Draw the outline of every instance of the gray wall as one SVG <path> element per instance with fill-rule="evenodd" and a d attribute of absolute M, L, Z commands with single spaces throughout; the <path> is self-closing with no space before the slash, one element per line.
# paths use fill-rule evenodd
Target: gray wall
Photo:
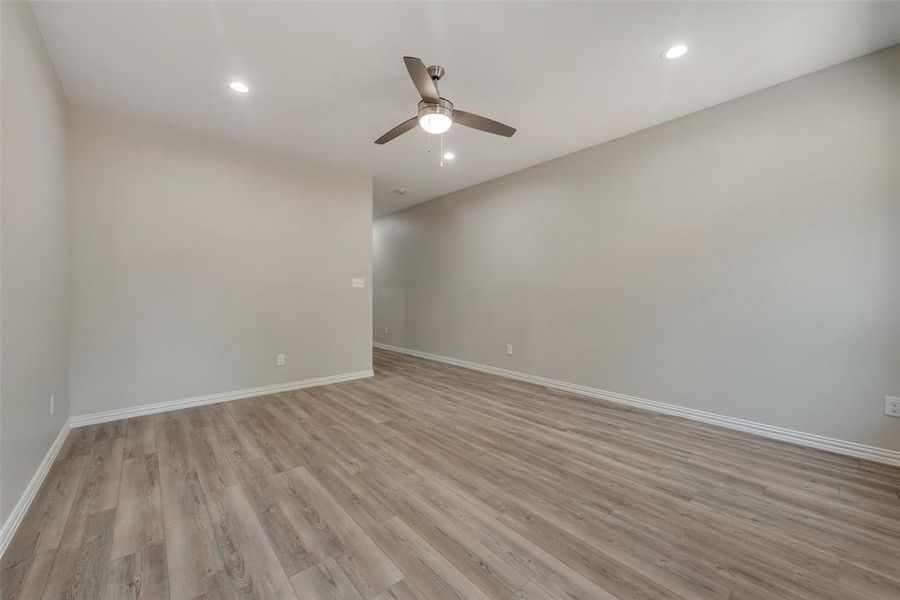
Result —
<path fill-rule="evenodd" d="M 70 355 L 72 410 L 74 415 L 371 369 L 371 179 L 367 176 L 322 168 L 149 123 L 73 108 L 70 114 L 70 180 L 72 256 L 72 321 Z M 366 277 L 365 289 L 350 288 L 353 277 Z M 276 367 L 275 354 L 287 353 L 287 366 Z"/>
<path fill-rule="evenodd" d="M 2 270 L 0 324 L 0 440 L 0 523 L 6 520 L 67 419 L 68 253 L 66 197 L 66 101 L 28 4 L 17 2 L 1 2 L 2 42 L 2 186 L 0 217 L 2 224 Z M 56 398 L 56 411 L 51 417 L 49 399 L 52 393 Z"/>
<path fill-rule="evenodd" d="M 376 341 L 827 436 L 900 450 L 900 420 L 884 416 L 884 395 L 900 395 L 900 123 L 900 48 L 896 47 L 725 104 L 378 219 L 375 223 L 375 337 Z M 514 355 L 505 355 L 505 343 L 514 345 Z"/>

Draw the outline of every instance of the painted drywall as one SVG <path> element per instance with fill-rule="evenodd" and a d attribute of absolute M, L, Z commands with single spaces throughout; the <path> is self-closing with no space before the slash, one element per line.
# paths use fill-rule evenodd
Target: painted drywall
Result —
<path fill-rule="evenodd" d="M 2 26 L 2 142 L 2 195 L 0 199 L 0 220 L 2 224 L 2 283 L 0 297 L 0 439 L 0 523 L 7 519 L 68 417 L 67 347 L 68 343 L 68 253 L 66 184 L 66 100 L 28 4 L 23 2 L 1 2 L 0 11 Z M 55 411 L 51 416 L 49 398 L 55 394 Z"/>
<path fill-rule="evenodd" d="M 884 416 L 884 395 L 900 395 L 900 50 L 895 47 L 375 220 L 375 341 L 739 418 L 894 450 L 900 449 L 900 420 Z M 466 168 L 463 152 L 451 168 Z"/>
<path fill-rule="evenodd" d="M 371 177 L 308 165 L 287 158 L 143 121 L 72 107 L 69 130 L 72 266 L 70 385 L 73 416 L 371 369 Z M 351 278 L 366 278 L 366 288 L 352 289 Z M 286 353 L 286 366 L 275 366 L 278 353 Z"/>

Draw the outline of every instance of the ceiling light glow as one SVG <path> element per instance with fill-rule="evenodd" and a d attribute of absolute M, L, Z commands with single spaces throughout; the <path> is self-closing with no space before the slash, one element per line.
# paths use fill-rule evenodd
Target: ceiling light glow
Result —
<path fill-rule="evenodd" d="M 245 94 L 249 93 L 249 88 L 244 82 L 238 81 L 233 81 L 230 83 L 230 87 L 232 90 L 241 94 Z"/>
<path fill-rule="evenodd" d="M 446 160 L 451 160 L 455 159 L 455 154 L 452 152 L 450 152 L 449 151 L 444 153 L 443 158 Z"/>
<path fill-rule="evenodd" d="M 688 51 L 688 46 L 684 44 L 676 44 L 669 48 L 663 55 L 667 59 L 676 59 L 681 57 L 685 55 Z"/>
<path fill-rule="evenodd" d="M 431 134 L 441 134 L 449 130 L 452 124 L 452 120 L 448 115 L 437 113 L 429 113 L 421 116 L 419 120 L 420 126 L 427 132 Z"/>

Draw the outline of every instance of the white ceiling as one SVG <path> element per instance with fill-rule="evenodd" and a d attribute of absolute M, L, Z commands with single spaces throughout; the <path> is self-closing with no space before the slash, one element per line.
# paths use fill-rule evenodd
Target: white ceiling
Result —
<path fill-rule="evenodd" d="M 374 176 L 375 213 L 382 214 L 548 160 L 900 42 L 900 2 L 792 2 L 430 3 L 97 2 L 34 2 L 33 8 L 67 94 L 73 104 L 107 108 L 285 151 L 313 161 L 368 172 Z M 418 98 L 401 60 L 407 54 L 447 68 L 440 91 L 460 108 L 509 123 L 519 130 L 511 140 L 455 126 L 444 137 L 444 147 L 457 153 L 457 160 L 440 169 L 436 152 L 428 155 L 428 135 L 417 129 L 384 146 L 373 145 L 374 138 L 414 114 Z M 691 45 L 688 55 L 676 61 L 662 61 L 658 53 L 680 40 Z M 244 98 L 227 89 L 230 79 L 246 80 L 252 93 Z M 391 192 L 401 185 L 410 191 L 403 197 Z"/>

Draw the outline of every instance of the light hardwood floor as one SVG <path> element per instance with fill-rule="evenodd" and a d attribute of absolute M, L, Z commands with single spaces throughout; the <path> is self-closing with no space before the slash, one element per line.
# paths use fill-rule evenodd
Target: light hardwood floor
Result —
<path fill-rule="evenodd" d="M 825 599 L 900 598 L 900 470 L 675 418 L 636 410 L 383 351 L 375 351 L 376 378 L 74 429 L 2 561 L 2 598 L 291 598 L 404 599 L 483 598 L 543 600 L 592 599 L 745 598 Z"/>

